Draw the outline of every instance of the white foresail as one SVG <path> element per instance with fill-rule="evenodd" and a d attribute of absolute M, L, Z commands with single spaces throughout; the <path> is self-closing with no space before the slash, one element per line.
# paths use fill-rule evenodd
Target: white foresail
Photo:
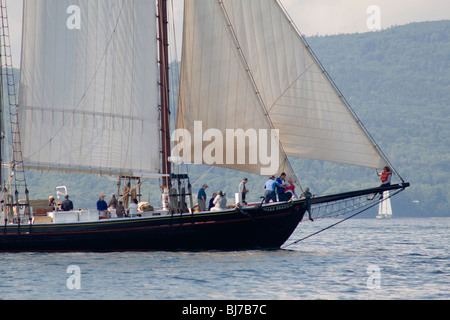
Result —
<path fill-rule="evenodd" d="M 276 0 L 243 1 L 239 0 L 210 0 L 204 1 L 186 0 L 185 5 L 185 15 L 179 107 L 177 127 L 193 132 L 194 121 L 201 121 L 204 130 L 214 128 L 223 132 L 227 129 L 277 129 L 281 143 L 280 158 L 285 160 L 287 156 L 338 162 L 381 169 L 386 162 L 322 69 Z M 259 173 L 259 166 L 248 166 L 245 171 Z M 237 167 L 227 165 L 215 164 L 226 167 Z"/>
<path fill-rule="evenodd" d="M 109 174 L 138 175 L 158 173 L 160 165 L 159 150 L 158 95 L 155 2 L 146 0 L 74 0 L 70 1 L 54 0 L 24 0 L 23 44 L 19 99 L 19 121 L 25 166 L 38 169 Z"/>

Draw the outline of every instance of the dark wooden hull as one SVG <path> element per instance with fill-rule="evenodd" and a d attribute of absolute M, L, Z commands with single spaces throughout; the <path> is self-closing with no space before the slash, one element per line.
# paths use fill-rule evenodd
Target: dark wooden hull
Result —
<path fill-rule="evenodd" d="M 93 222 L 58 224 L 10 225 L 0 227 L 0 251 L 19 252 L 48 251 L 133 251 L 160 250 L 164 251 L 187 250 L 235 250 L 258 249 L 277 249 L 287 240 L 296 228 L 301 220 L 305 211 L 302 205 L 292 203 L 279 203 L 261 207 L 257 206 L 244 210 L 235 209 L 222 212 L 210 212 L 146 218 L 104 220 Z"/>
<path fill-rule="evenodd" d="M 7 225 L 0 227 L 0 252 L 73 251 L 136 251 L 225 250 L 279 249 L 289 238 L 302 220 L 306 210 L 305 200 L 290 201 L 219 212 L 206 212 L 190 214 L 144 218 L 103 220 L 99 221 L 59 224 Z M 309 203 L 313 206 L 324 203 L 330 203 L 356 197 L 377 193 L 388 190 L 404 189 L 410 185 L 406 183 L 400 185 L 362 190 L 315 198 Z"/>

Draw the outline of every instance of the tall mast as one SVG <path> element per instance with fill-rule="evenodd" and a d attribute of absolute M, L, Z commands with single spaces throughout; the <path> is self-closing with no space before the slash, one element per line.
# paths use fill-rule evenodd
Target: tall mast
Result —
<path fill-rule="evenodd" d="M 2 57 L 1 51 L 0 53 L 0 67 L 1 67 L 0 72 L 0 195 L 3 191 L 3 140 L 4 136 L 3 131 L 4 133 L 3 116 L 3 108 L 4 104 L 3 95 L 3 69 L 1 66 L 3 66 Z M 1 200 L 2 199 L 4 197 L 0 196 Z M 0 36 L 0 42 L 1 42 L 2 41 Z M 0 47 L 1 47 L 1 43 L 0 43 Z"/>
<path fill-rule="evenodd" d="M 29 196 L 23 163 L 22 151 L 18 121 L 18 106 L 16 92 L 16 85 L 13 68 L 7 9 L 6 0 L 1 0 L 0 11 L 1 28 L 0 37 L 1 38 L 0 45 L 1 63 L 0 67 L 2 70 L 1 74 L 2 78 L 1 85 L 6 85 L 6 89 L 2 93 L 2 103 L 7 100 L 9 107 L 10 129 L 11 131 L 12 145 L 10 165 L 10 175 L 7 182 L 4 183 L 8 185 L 8 191 L 10 199 L 4 199 L 7 206 L 18 208 L 24 204 L 27 214 L 29 210 Z M 23 200 L 19 201 L 19 197 L 21 197 L 25 194 L 25 203 Z M 2 128 L 0 133 L 3 137 L 4 128 Z M 13 203 L 11 194 L 14 193 L 14 203 Z M 4 147 L 6 142 L 2 141 Z"/>
<path fill-rule="evenodd" d="M 160 87 L 161 133 L 161 146 L 162 166 L 163 174 L 170 175 L 171 173 L 171 165 L 169 159 L 171 151 L 170 128 L 170 109 L 169 94 L 170 90 L 169 85 L 169 73 L 168 50 L 169 43 L 168 38 L 168 23 L 167 4 L 167 0 L 158 0 L 158 26 L 159 36 L 158 35 L 159 50 Z M 163 177 L 163 186 L 169 187 L 170 183 L 170 177 Z"/>
<path fill-rule="evenodd" d="M 4 102 L 3 81 L 3 52 L 1 49 L 3 45 L 3 15 L 1 18 L 0 49 L 0 194 L 2 194 L 4 190 L 3 178 L 3 164 L 4 158 L 3 160 L 4 136 L 4 130 L 5 130 L 4 126 L 3 117 Z M 3 0 L 0 4 L 1 13 L 3 13 Z M 4 198 L 3 194 L 0 198 L 3 200 Z"/>

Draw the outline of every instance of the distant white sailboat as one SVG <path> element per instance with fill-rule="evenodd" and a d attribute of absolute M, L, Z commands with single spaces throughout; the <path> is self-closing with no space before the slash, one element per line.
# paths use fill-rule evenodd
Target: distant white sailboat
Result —
<path fill-rule="evenodd" d="M 392 208 L 391 204 L 389 191 L 385 191 L 383 194 L 383 198 L 384 200 L 380 202 L 378 212 L 377 219 L 391 219 L 392 217 Z"/>

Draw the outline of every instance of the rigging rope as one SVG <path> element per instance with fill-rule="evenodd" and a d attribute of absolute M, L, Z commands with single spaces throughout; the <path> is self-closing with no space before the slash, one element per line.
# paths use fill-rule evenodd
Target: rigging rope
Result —
<path fill-rule="evenodd" d="M 202 178 L 210 173 L 215 167 L 211 166 L 213 167 L 211 167 L 199 178 L 192 184 L 192 187 L 198 183 Z"/>
<path fill-rule="evenodd" d="M 381 199 L 380 197 L 380 200 L 373 203 L 372 203 L 361 210 L 342 220 L 329 226 L 322 229 L 307 236 L 292 242 L 287 245 L 283 246 L 282 245 L 282 249 L 285 249 L 295 244 L 297 244 L 303 241 L 321 233 L 332 228 L 341 224 L 361 214 L 378 205 L 382 202 L 393 197 L 394 196 L 403 191 L 403 189 L 401 189 L 391 195 L 389 195 L 389 197 Z M 328 205 L 325 206 L 328 207 Z"/>

